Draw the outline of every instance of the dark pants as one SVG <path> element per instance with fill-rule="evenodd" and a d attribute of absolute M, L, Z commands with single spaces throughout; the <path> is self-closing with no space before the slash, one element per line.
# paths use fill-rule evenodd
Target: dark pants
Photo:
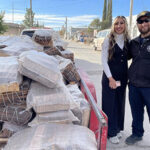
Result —
<path fill-rule="evenodd" d="M 124 123 L 125 105 L 125 98 L 126 84 L 121 86 L 116 89 L 112 89 L 109 87 L 109 83 L 107 77 L 103 76 L 102 83 L 102 110 L 104 111 L 108 118 L 108 137 L 112 137 L 117 135 L 117 133 L 124 129 Z"/>
<path fill-rule="evenodd" d="M 130 84 L 129 85 L 129 99 L 132 115 L 133 119 L 132 124 L 132 133 L 137 136 L 142 137 L 144 133 L 143 123 L 144 117 L 144 107 L 146 106 L 149 118 L 150 120 L 150 88 L 142 88 L 136 87 Z"/>

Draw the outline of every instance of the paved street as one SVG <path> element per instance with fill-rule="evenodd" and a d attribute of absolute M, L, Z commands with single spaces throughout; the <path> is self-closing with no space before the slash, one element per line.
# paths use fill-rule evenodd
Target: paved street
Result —
<path fill-rule="evenodd" d="M 102 73 L 101 56 L 101 52 L 99 51 L 94 51 L 92 47 L 84 44 L 82 43 L 70 42 L 69 40 L 68 50 L 72 50 L 70 51 L 74 52 L 76 66 L 81 68 L 85 70 L 88 74 L 90 78 L 93 82 L 95 84 L 96 92 L 97 92 L 98 106 L 101 107 L 101 77 Z M 120 144 L 111 144 L 108 140 L 107 146 L 107 150 L 150 150 L 150 125 L 149 123 L 147 114 L 145 112 L 145 116 L 144 125 L 145 133 L 142 141 L 133 146 L 129 146 L 124 143 L 125 138 L 131 134 L 131 121 L 132 123 L 131 112 L 130 107 L 128 101 L 128 88 L 127 90 L 126 106 L 125 123 L 125 129 L 123 132 L 123 137 L 121 140 Z"/>

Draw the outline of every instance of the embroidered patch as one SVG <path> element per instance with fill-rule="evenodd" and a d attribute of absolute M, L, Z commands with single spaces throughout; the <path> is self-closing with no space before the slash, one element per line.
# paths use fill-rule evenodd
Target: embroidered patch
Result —
<path fill-rule="evenodd" d="M 150 52 L 150 45 L 148 46 L 147 47 L 147 51 Z"/>

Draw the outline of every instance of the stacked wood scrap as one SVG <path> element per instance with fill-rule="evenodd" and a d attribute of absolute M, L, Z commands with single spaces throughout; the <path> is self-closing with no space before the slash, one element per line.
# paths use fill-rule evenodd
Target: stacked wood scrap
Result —
<path fill-rule="evenodd" d="M 34 40 L 36 42 L 44 46 L 49 46 L 47 45 L 51 46 L 52 44 L 52 37 L 50 36 L 45 36 L 35 35 Z"/>
<path fill-rule="evenodd" d="M 18 92 L 19 90 L 19 84 L 16 82 L 12 82 L 14 83 L 4 84 L 0 84 L 0 93 L 9 92 Z"/>
<path fill-rule="evenodd" d="M 62 51 L 66 50 L 61 46 L 57 46 L 59 45 L 55 46 L 61 51 Z"/>
<path fill-rule="evenodd" d="M 0 45 L 0 49 L 7 47 L 6 45 Z"/>
<path fill-rule="evenodd" d="M 75 66 L 73 65 L 75 64 L 70 63 L 62 70 L 61 71 L 65 80 L 67 80 L 69 82 L 74 82 L 78 83 L 80 81 L 80 77 L 77 71 Z"/>
<path fill-rule="evenodd" d="M 0 106 L 4 106 L 17 105 L 26 107 L 26 100 L 25 102 L 28 93 L 28 89 L 24 89 L 22 90 L 21 90 L 17 92 L 5 92 L 0 94 Z"/>
<path fill-rule="evenodd" d="M 61 52 L 62 56 L 63 57 L 67 59 L 70 59 L 73 63 L 74 61 L 74 53 L 68 50 L 63 51 Z"/>
<path fill-rule="evenodd" d="M 6 121 L 11 123 L 17 125 L 21 126 L 27 124 L 30 119 L 31 119 L 32 115 L 32 113 L 31 112 L 26 110 L 22 107 L 14 106 L 7 106 L 5 107 L 0 107 L 0 120 L 4 122 Z"/>
<path fill-rule="evenodd" d="M 62 55 L 60 50 L 56 47 L 44 47 L 44 52 L 49 55 L 57 55 L 61 56 Z"/>
<path fill-rule="evenodd" d="M 0 139 L 6 139 L 12 136 L 14 132 L 7 129 L 4 129 L 0 131 Z"/>
<path fill-rule="evenodd" d="M 36 30 L 33 35 L 33 37 L 34 41 L 38 43 L 43 46 L 48 46 L 53 47 L 52 32 L 53 31 L 48 30 L 44 30 L 40 29 L 42 30 Z"/>

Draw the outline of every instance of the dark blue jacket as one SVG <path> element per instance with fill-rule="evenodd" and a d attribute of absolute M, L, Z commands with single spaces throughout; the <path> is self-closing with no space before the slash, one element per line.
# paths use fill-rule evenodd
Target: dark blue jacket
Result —
<path fill-rule="evenodd" d="M 128 72 L 129 74 L 129 82 L 133 85 L 137 87 L 150 87 L 150 36 L 141 40 L 140 36 L 132 40 L 131 41 L 129 47 L 129 52 L 131 59 L 132 57 L 132 62 Z"/>

